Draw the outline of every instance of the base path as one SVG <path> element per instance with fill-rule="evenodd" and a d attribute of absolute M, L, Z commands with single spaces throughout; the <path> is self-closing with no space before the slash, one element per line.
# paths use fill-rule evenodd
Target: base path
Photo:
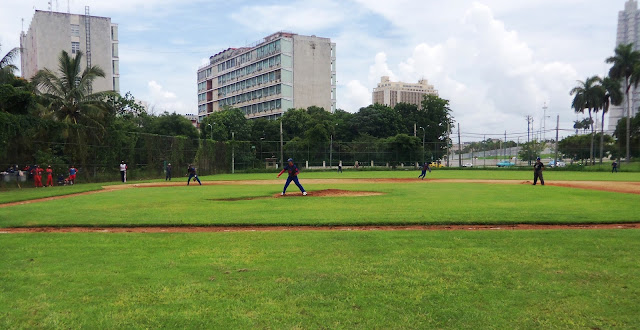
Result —
<path fill-rule="evenodd" d="M 498 231 L 521 230 L 587 230 L 619 229 L 640 229 L 640 223 L 630 223 L 626 224 L 588 224 L 554 225 L 517 224 L 511 225 L 421 225 L 399 226 L 209 226 L 205 227 L 191 226 L 176 226 L 122 227 L 43 227 L 21 228 L 0 228 L 0 234 L 39 233 L 211 233 L 234 232 L 260 232 L 283 231 L 401 231 L 480 231 L 496 230 Z"/>

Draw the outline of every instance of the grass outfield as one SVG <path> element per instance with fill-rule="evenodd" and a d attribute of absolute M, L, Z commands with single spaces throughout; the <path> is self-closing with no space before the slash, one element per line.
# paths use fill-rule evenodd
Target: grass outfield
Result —
<path fill-rule="evenodd" d="M 77 184 L 70 186 L 58 186 L 42 188 L 26 188 L 20 189 L 16 188 L 8 189 L 4 191 L 0 191 L 0 204 L 21 201 L 51 197 L 56 196 L 60 196 L 98 190 L 102 189 L 102 187 L 113 183 L 92 183 L 88 184 Z"/>
<path fill-rule="evenodd" d="M 92 183 L 86 184 L 80 183 L 73 186 L 67 186 L 35 189 L 31 187 L 20 189 L 12 187 L 0 191 L 0 204 L 49 197 L 73 194 L 88 191 L 100 190 L 102 186 L 120 184 L 120 182 L 109 182 L 107 183 Z M 504 180 L 532 180 L 532 173 L 525 171 L 501 170 L 436 170 L 428 174 L 427 178 L 440 179 L 481 179 Z M 415 170 L 399 171 L 346 171 L 341 174 L 333 172 L 308 172 L 302 171 L 301 180 L 308 179 L 335 179 L 340 178 L 357 179 L 400 178 L 417 178 L 420 172 Z M 593 172 L 545 171 L 546 180 L 571 181 L 625 181 L 636 182 L 640 181 L 640 172 L 627 172 L 614 174 L 602 172 Z M 267 180 L 274 179 L 277 173 L 263 173 L 259 174 L 225 174 L 200 177 L 203 181 L 240 180 Z M 164 182 L 163 178 L 154 180 L 131 181 L 130 184 L 149 182 Z M 173 182 L 186 182 L 186 178 L 176 177 Z"/>
<path fill-rule="evenodd" d="M 640 276 L 640 230 L 575 230 L 571 231 L 432 232 L 422 231 L 374 232 L 279 232 L 184 234 L 13 234 L 0 238 L 3 261 L 0 265 L 0 328 L 419 328 L 632 328 L 640 324 Z"/>
<path fill-rule="evenodd" d="M 444 183 L 418 181 L 410 183 L 348 184 L 306 184 L 306 190 L 338 189 L 383 192 L 387 195 L 362 197 L 325 197 L 273 198 L 233 201 L 213 201 L 222 198 L 268 197 L 281 191 L 281 185 L 229 185 L 134 188 L 3 208 L 0 213 L 0 227 L 37 226 L 139 226 L 162 225 L 395 225 L 412 224 L 492 224 L 535 223 L 547 224 L 640 222 L 640 214 L 637 208 L 640 203 L 640 195 L 596 191 L 548 186 L 490 184 Z M 289 194 L 300 194 L 295 186 L 290 186 Z"/>

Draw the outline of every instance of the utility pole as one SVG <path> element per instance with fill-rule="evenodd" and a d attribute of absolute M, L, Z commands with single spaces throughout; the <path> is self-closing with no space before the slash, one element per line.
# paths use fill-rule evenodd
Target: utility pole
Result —
<path fill-rule="evenodd" d="M 486 167 L 486 150 L 487 146 L 486 141 L 486 135 L 484 135 L 483 138 L 483 167 Z"/>
<path fill-rule="evenodd" d="M 282 116 L 280 119 L 280 164 L 282 169 L 284 167 L 283 162 L 283 131 L 282 120 Z"/>
<path fill-rule="evenodd" d="M 527 125 L 528 123 L 527 132 L 527 145 L 528 151 L 527 155 L 528 161 L 528 165 L 531 166 L 531 157 L 530 150 L 531 152 L 530 137 L 530 127 L 532 123 L 532 119 L 531 116 L 527 116 Z"/>
<path fill-rule="evenodd" d="M 458 124 L 458 148 L 459 154 L 458 152 L 459 164 L 460 169 L 462 166 L 462 157 L 461 159 L 462 154 L 461 143 L 460 128 L 460 124 Z"/>
<path fill-rule="evenodd" d="M 417 123 L 414 123 L 414 137 L 417 137 Z"/>
<path fill-rule="evenodd" d="M 542 140 L 545 141 L 546 139 L 546 112 L 548 108 L 545 101 L 543 108 L 543 136 Z"/>
<path fill-rule="evenodd" d="M 507 142 L 506 135 L 506 131 L 505 129 L 504 138 L 504 142 L 505 146 L 504 153 L 504 157 L 506 160 L 506 154 Z"/>
<path fill-rule="evenodd" d="M 332 158 L 333 142 L 333 132 L 330 136 L 330 165 L 329 167 L 331 170 L 332 166 Z"/>
<path fill-rule="evenodd" d="M 450 133 L 451 133 L 450 122 L 448 122 L 447 131 L 447 153 L 446 166 L 449 167 L 450 165 L 450 159 L 449 161 L 450 155 L 450 149 L 451 144 Z"/>
<path fill-rule="evenodd" d="M 235 172 L 235 132 L 231 132 L 232 134 L 232 174 L 236 173 Z"/>
<path fill-rule="evenodd" d="M 558 156 L 559 138 L 559 113 L 557 116 L 556 136 L 555 156 L 555 160 L 554 163 L 557 168 L 558 164 Z"/>
<path fill-rule="evenodd" d="M 421 127 L 419 128 L 423 130 L 422 149 L 423 147 L 423 162 L 427 161 L 426 160 L 426 158 L 425 153 L 426 155 L 425 147 L 425 143 L 426 131 L 424 127 Z"/>

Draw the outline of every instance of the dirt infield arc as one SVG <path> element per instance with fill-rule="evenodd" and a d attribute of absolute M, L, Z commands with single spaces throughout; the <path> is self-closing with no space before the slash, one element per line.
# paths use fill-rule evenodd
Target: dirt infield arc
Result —
<path fill-rule="evenodd" d="M 429 179 L 425 180 L 411 179 L 306 179 L 305 184 L 351 184 L 374 183 L 465 183 L 492 184 L 531 184 L 531 181 L 521 180 L 496 180 L 474 179 Z M 554 181 L 547 182 L 547 186 L 552 186 L 581 189 L 634 194 L 640 194 L 640 182 L 584 181 Z M 107 192 L 124 189 L 135 188 L 147 188 L 170 187 L 185 186 L 184 182 L 161 182 L 159 183 L 146 183 L 123 185 L 116 185 L 104 186 L 102 190 L 92 191 L 23 201 L 0 204 L 0 208 L 49 201 L 66 198 Z M 282 180 L 240 180 L 234 181 L 229 180 L 225 181 L 207 181 L 202 184 L 206 186 L 215 185 L 277 185 L 282 184 Z M 324 192 L 317 197 L 326 197 L 331 196 L 331 190 Z M 373 192 L 362 192 L 361 196 L 367 196 L 376 195 Z M 339 192 L 335 190 L 336 196 L 345 196 L 344 191 Z M 194 184 L 194 188 L 199 187 Z"/>

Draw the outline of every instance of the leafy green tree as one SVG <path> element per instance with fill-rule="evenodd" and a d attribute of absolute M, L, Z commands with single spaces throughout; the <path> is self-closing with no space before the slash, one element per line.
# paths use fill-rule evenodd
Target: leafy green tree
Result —
<path fill-rule="evenodd" d="M 422 141 L 419 137 L 410 136 L 406 134 L 398 134 L 398 135 L 385 139 L 385 143 L 387 147 L 387 150 L 390 156 L 390 162 L 395 165 L 399 163 L 404 163 L 407 165 L 416 162 L 421 162 L 424 158 L 422 148 Z"/>
<path fill-rule="evenodd" d="M 153 118 L 149 126 L 145 128 L 145 132 L 153 134 L 172 136 L 183 136 L 192 139 L 198 139 L 199 135 L 197 130 L 193 125 L 190 120 L 179 114 L 166 112 L 161 115 Z"/>
<path fill-rule="evenodd" d="M 202 120 L 200 124 L 200 135 L 204 138 L 210 138 L 213 134 L 213 139 L 217 141 L 227 141 L 232 139 L 232 136 L 235 136 L 235 140 L 247 141 L 251 136 L 251 128 L 241 109 L 234 108 L 229 108 L 222 111 L 214 113 Z"/>
<path fill-rule="evenodd" d="M 590 159 L 593 165 L 595 161 L 593 153 L 594 135 L 594 128 L 592 116 L 592 111 L 597 111 L 602 104 L 602 100 L 604 97 L 604 93 L 601 85 L 602 79 L 596 76 L 589 77 L 584 81 L 578 81 L 578 85 L 571 90 L 570 95 L 574 96 L 572 103 L 572 107 L 576 113 L 584 113 L 585 109 L 587 109 L 591 125 L 591 142 Z"/>
<path fill-rule="evenodd" d="M 12 64 L 15 59 L 19 54 L 19 48 L 13 48 L 0 59 L 0 85 L 10 83 L 15 79 L 15 72 L 19 69 L 13 64 Z"/>
<path fill-rule="evenodd" d="M 367 134 L 375 137 L 382 138 L 390 137 L 399 134 L 402 130 L 402 118 L 394 109 L 380 104 L 374 104 L 360 109 L 354 116 L 353 120 L 354 126 L 358 134 Z"/>
<path fill-rule="evenodd" d="M 446 149 L 448 145 L 448 141 L 449 129 L 454 123 L 449 105 L 449 101 L 434 95 L 426 95 L 423 100 L 421 109 L 423 126 L 426 132 L 425 142 L 433 143 L 433 149 L 428 148 L 427 152 L 431 154 L 433 160 L 441 159 L 446 153 Z"/>
<path fill-rule="evenodd" d="M 123 96 L 117 93 L 114 93 L 107 96 L 106 103 L 109 107 L 113 114 L 117 116 L 136 117 L 141 115 L 146 112 L 145 108 L 135 100 L 134 96 L 129 92 L 128 92 Z"/>
<path fill-rule="evenodd" d="M 15 88 L 9 84 L 0 85 L 0 110 L 2 110 L 14 114 L 19 114 L 26 115 L 28 112 L 36 107 L 36 98 L 34 94 L 28 91 Z"/>
<path fill-rule="evenodd" d="M 602 81 L 602 86 L 604 93 L 601 106 L 602 110 L 601 130 L 600 139 L 600 163 L 602 164 L 603 161 L 604 147 L 605 142 L 604 141 L 605 134 L 604 133 L 604 123 L 605 115 L 609 110 L 610 105 L 615 105 L 617 106 L 621 104 L 623 100 L 623 97 L 620 84 L 618 80 L 615 80 L 609 77 L 605 77 Z"/>
<path fill-rule="evenodd" d="M 38 71 L 32 80 L 48 102 L 49 106 L 54 113 L 57 119 L 69 124 L 82 124 L 103 129 L 100 119 L 107 113 L 108 105 L 105 101 L 112 92 L 101 92 L 91 93 L 92 84 L 95 79 L 105 77 L 104 71 L 96 65 L 81 71 L 81 66 L 83 54 L 79 51 L 73 59 L 66 51 L 62 51 L 59 60 L 59 76 L 46 68 Z"/>
<path fill-rule="evenodd" d="M 630 150 L 630 157 L 640 157 L 640 113 L 630 119 L 632 120 L 630 122 L 627 126 L 627 119 L 625 118 L 620 119 L 613 135 L 617 138 L 617 142 L 620 154 L 623 154 L 622 151 Z M 627 146 L 626 141 L 623 137 L 626 131 L 626 127 L 630 128 L 629 146 Z"/>
<path fill-rule="evenodd" d="M 546 145 L 546 142 L 536 141 L 530 141 L 519 145 L 521 148 L 518 154 L 519 159 L 526 162 L 535 161 L 538 156 L 539 158 Z"/>
<path fill-rule="evenodd" d="M 627 124 L 626 131 L 626 161 L 630 163 L 630 146 L 631 130 L 630 126 L 631 98 L 629 97 L 629 93 L 633 80 L 637 86 L 640 76 L 640 52 L 634 50 L 634 45 L 632 44 L 623 44 L 616 47 L 614 56 L 607 58 L 605 63 L 612 64 L 609 74 L 612 79 L 625 80 L 623 85 L 627 102 L 627 121 L 624 122 Z"/>

